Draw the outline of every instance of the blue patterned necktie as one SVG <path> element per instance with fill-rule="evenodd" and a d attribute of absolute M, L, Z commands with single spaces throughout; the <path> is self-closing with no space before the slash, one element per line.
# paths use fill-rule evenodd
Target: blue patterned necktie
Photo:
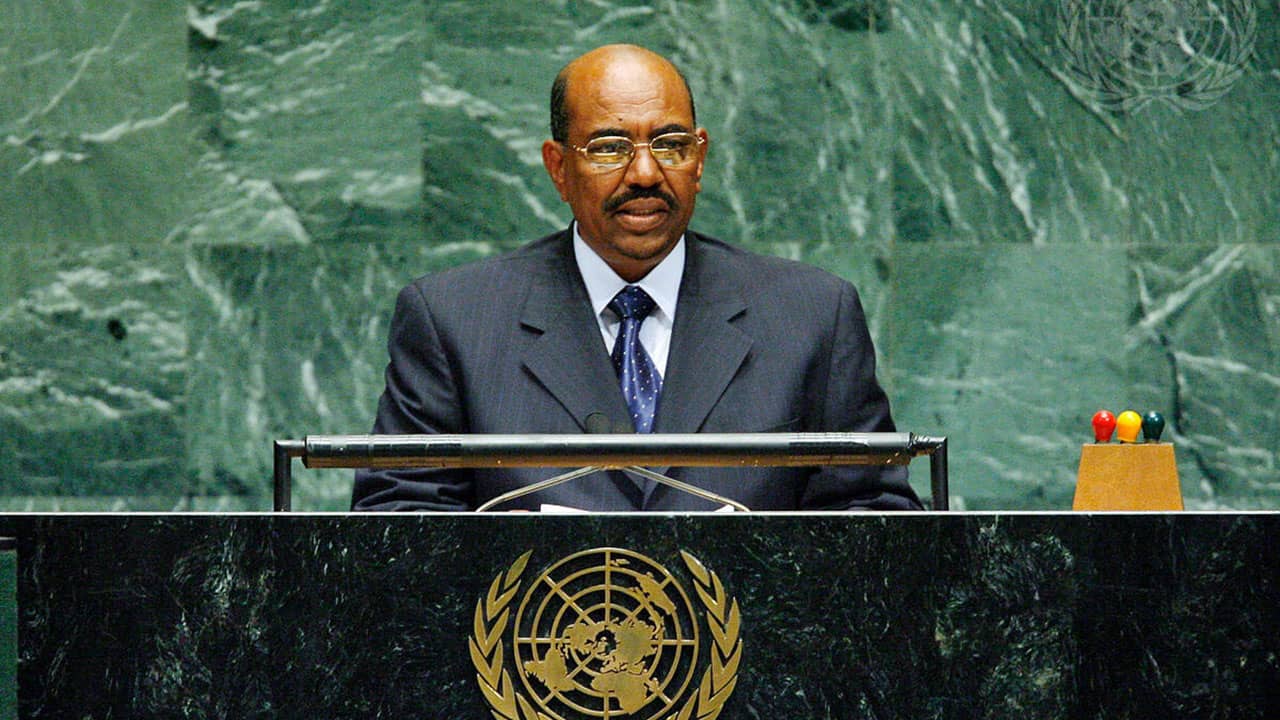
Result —
<path fill-rule="evenodd" d="M 655 307 L 655 301 L 639 286 L 627 286 L 614 297 L 608 307 L 621 318 L 621 325 L 611 354 L 612 362 L 617 373 L 624 398 L 631 413 L 636 432 L 643 433 L 651 432 L 655 417 L 658 399 L 661 390 L 662 378 L 638 337 L 639 329 L 644 320 Z"/>

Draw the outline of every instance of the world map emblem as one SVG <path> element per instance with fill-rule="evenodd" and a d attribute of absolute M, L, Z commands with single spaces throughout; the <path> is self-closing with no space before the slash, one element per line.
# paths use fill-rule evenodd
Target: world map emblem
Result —
<path fill-rule="evenodd" d="M 1257 15 L 1252 0 L 1058 0 L 1058 36 L 1067 57 L 1070 77 L 1101 106 L 1116 111 L 1136 112 L 1155 101 L 1178 109 L 1203 110 L 1223 96 L 1243 73 L 1256 41 Z"/>
<path fill-rule="evenodd" d="M 735 687 L 742 649 L 738 603 L 727 595 L 718 577 L 691 554 L 680 553 L 694 591 L 693 596 L 665 566 L 639 553 L 619 548 L 596 548 L 561 558 L 526 585 L 523 574 L 533 552 L 526 553 L 492 581 L 488 593 L 477 602 L 469 648 L 481 691 L 497 720 L 572 720 L 580 718 L 635 718 L 639 720 L 715 720 Z"/>

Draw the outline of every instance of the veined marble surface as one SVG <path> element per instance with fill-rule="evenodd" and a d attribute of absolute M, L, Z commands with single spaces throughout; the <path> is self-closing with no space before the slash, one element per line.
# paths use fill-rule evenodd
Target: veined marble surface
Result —
<path fill-rule="evenodd" d="M 636 673 L 670 667 L 678 594 L 709 598 L 679 560 L 687 552 L 715 577 L 715 590 L 740 618 L 741 662 L 732 663 L 737 684 L 723 707 L 723 718 L 931 720 L 1172 717 L 1194 720 L 1271 719 L 1279 708 L 1280 638 L 1272 631 L 1280 617 L 1280 516 L 1269 514 L 944 514 L 891 516 L 811 514 L 665 516 L 575 515 L 257 516 L 166 515 L 21 517 L 7 523 L 18 544 L 20 710 L 24 718 L 177 716 L 194 720 L 271 715 L 334 718 L 405 717 L 486 718 L 477 662 L 506 670 L 514 692 L 539 702 L 550 696 L 519 659 L 513 636 L 557 638 L 620 616 L 643 624 L 659 617 L 623 579 L 630 571 L 658 565 L 652 583 L 671 608 L 659 662 L 640 661 Z M 586 655 L 568 653 L 573 678 L 606 676 Z M 480 631 L 489 632 L 502 656 L 467 650 Z M 572 583 L 550 570 L 572 554 L 579 558 Z M 611 587 L 599 548 L 611 548 L 617 583 Z M 652 704 L 628 717 L 671 717 Z M 663 684 L 671 701 L 697 690 Z M 712 610 L 696 605 L 699 626 L 711 620 Z"/>
<path fill-rule="evenodd" d="M 568 59 L 603 42 L 632 41 L 669 55 L 686 71 L 712 142 L 695 228 L 757 250 L 810 261 L 855 281 L 864 297 L 900 428 L 951 438 L 954 507 L 1041 509 L 1068 507 L 1090 416 L 1099 408 L 1164 412 L 1190 508 L 1280 508 L 1280 270 L 1280 7 L 1260 0 L 1220 3 L 1235 34 L 1203 45 L 1204 55 L 1251 47 L 1237 74 L 1188 75 L 1180 94 L 1118 110 L 1088 87 L 1111 32 L 1144 40 L 1144 62 L 1180 71 L 1167 37 L 1202 38 L 1208 3 L 823 0 L 616 2 L 386 2 L 382 3 L 136 0 L 104 4 L 0 2 L 0 382 L 0 507 L 6 509 L 267 508 L 271 439 L 368 430 L 381 384 L 386 326 L 396 289 L 417 275 L 513 247 L 569 222 L 538 158 L 551 77 Z M 347 472 L 299 472 L 296 506 L 342 510 L 350 488 Z M 1077 36 L 1086 30 L 1098 42 L 1084 53 Z"/>

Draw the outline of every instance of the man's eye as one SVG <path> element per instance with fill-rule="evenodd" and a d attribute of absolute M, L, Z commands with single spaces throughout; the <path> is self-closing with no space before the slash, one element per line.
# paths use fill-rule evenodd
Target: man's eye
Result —
<path fill-rule="evenodd" d="M 592 143 L 588 148 L 589 152 L 595 155 L 608 156 L 626 156 L 630 151 L 631 147 L 631 143 L 621 140 Z"/>
<path fill-rule="evenodd" d="M 690 142 L 685 138 L 675 138 L 659 137 L 653 142 L 652 149 L 658 151 L 681 153 L 689 148 Z"/>

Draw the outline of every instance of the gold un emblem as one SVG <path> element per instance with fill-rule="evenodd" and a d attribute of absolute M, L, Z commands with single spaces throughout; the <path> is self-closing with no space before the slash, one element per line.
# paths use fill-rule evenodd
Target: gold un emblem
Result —
<path fill-rule="evenodd" d="M 497 720 L 577 720 L 581 718 L 636 718 L 640 720 L 715 720 L 735 687 L 741 652 L 739 606 L 726 595 L 719 579 L 691 554 L 681 552 L 702 612 L 698 612 L 684 588 L 666 568 L 640 553 L 616 548 L 598 548 L 573 554 L 556 562 L 532 582 L 516 604 L 530 550 L 492 581 L 488 593 L 477 602 L 469 646 L 481 691 Z M 700 614 L 708 631 L 704 642 L 699 621 Z"/>

